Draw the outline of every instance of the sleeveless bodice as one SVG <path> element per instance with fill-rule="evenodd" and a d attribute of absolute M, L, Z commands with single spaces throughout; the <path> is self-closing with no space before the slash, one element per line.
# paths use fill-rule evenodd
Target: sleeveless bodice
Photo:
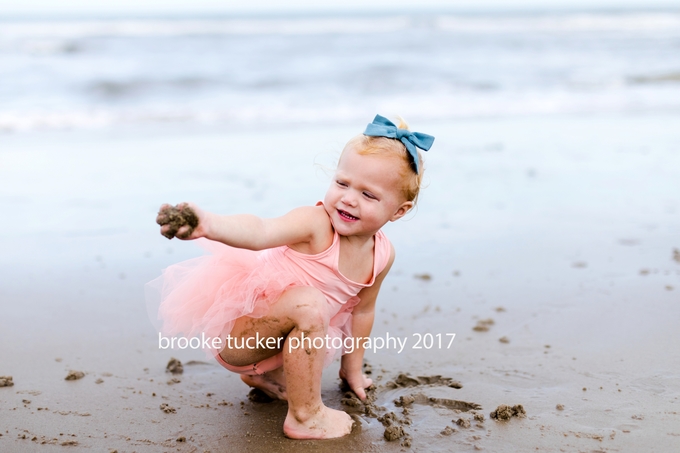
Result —
<path fill-rule="evenodd" d="M 386 266 L 391 253 L 391 246 L 387 237 L 379 230 L 374 237 L 373 275 L 368 283 L 359 283 L 346 278 L 338 269 L 340 246 L 340 238 L 336 231 L 331 246 L 323 252 L 312 255 L 298 252 L 286 246 L 279 247 L 263 251 L 260 258 L 270 265 L 295 275 L 305 286 L 310 286 L 318 289 L 327 296 L 328 301 L 343 305 L 351 298 L 356 296 L 363 288 L 372 286 L 377 276 Z"/>

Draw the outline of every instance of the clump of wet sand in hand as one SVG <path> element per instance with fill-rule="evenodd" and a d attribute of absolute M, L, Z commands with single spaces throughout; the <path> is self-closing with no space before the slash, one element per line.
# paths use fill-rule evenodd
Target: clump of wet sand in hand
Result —
<path fill-rule="evenodd" d="M 14 385 L 12 376 L 0 376 L 0 387 L 10 387 Z"/>
<path fill-rule="evenodd" d="M 198 225 L 198 218 L 192 209 L 185 204 L 180 204 L 180 205 L 162 208 L 159 212 L 156 221 L 160 226 L 168 225 L 169 228 L 163 235 L 169 239 L 171 239 L 176 236 L 179 229 L 184 226 L 189 226 L 188 231 L 181 236 L 176 237 L 184 238 L 189 236 Z"/>
<path fill-rule="evenodd" d="M 476 326 L 472 328 L 475 331 L 481 332 L 485 332 L 489 330 L 491 326 L 495 324 L 494 320 L 490 318 L 489 319 L 481 320 L 478 321 Z"/>
<path fill-rule="evenodd" d="M 495 420 L 508 420 L 513 417 L 523 418 L 527 416 L 524 407 L 520 404 L 513 406 L 503 405 L 499 405 L 494 411 L 490 413 L 490 417 Z"/>
<path fill-rule="evenodd" d="M 182 374 L 183 372 L 183 366 L 181 362 L 177 359 L 173 358 L 171 358 L 168 363 L 166 367 L 166 372 L 169 372 L 173 374 Z"/>
<path fill-rule="evenodd" d="M 81 371 L 70 370 L 66 377 L 63 379 L 68 380 L 77 380 L 81 379 L 86 375 Z"/>

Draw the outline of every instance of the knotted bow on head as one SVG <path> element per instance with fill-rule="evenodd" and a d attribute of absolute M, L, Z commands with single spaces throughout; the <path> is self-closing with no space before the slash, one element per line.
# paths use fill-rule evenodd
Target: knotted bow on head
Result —
<path fill-rule="evenodd" d="M 369 136 L 393 138 L 400 140 L 405 146 L 410 156 L 416 174 L 419 174 L 419 164 L 418 153 L 416 147 L 426 151 L 430 149 L 434 141 L 434 137 L 430 135 L 399 128 L 388 119 L 380 115 L 376 115 L 372 123 L 368 124 L 363 134 Z"/>

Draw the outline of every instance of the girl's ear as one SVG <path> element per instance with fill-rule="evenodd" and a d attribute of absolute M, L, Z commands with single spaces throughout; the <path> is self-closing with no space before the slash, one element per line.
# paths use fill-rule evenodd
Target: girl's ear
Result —
<path fill-rule="evenodd" d="M 412 209 L 414 205 L 412 201 L 405 201 L 398 207 L 394 214 L 391 218 L 390 221 L 395 221 L 401 218 Z"/>

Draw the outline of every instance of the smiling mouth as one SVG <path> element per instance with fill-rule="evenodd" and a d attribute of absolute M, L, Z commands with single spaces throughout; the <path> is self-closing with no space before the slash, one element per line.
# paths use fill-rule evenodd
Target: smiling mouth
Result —
<path fill-rule="evenodd" d="M 347 212 L 342 210 L 338 210 L 338 212 L 339 216 L 345 220 L 351 221 L 355 221 L 360 219 L 359 218 L 350 214 Z"/>

